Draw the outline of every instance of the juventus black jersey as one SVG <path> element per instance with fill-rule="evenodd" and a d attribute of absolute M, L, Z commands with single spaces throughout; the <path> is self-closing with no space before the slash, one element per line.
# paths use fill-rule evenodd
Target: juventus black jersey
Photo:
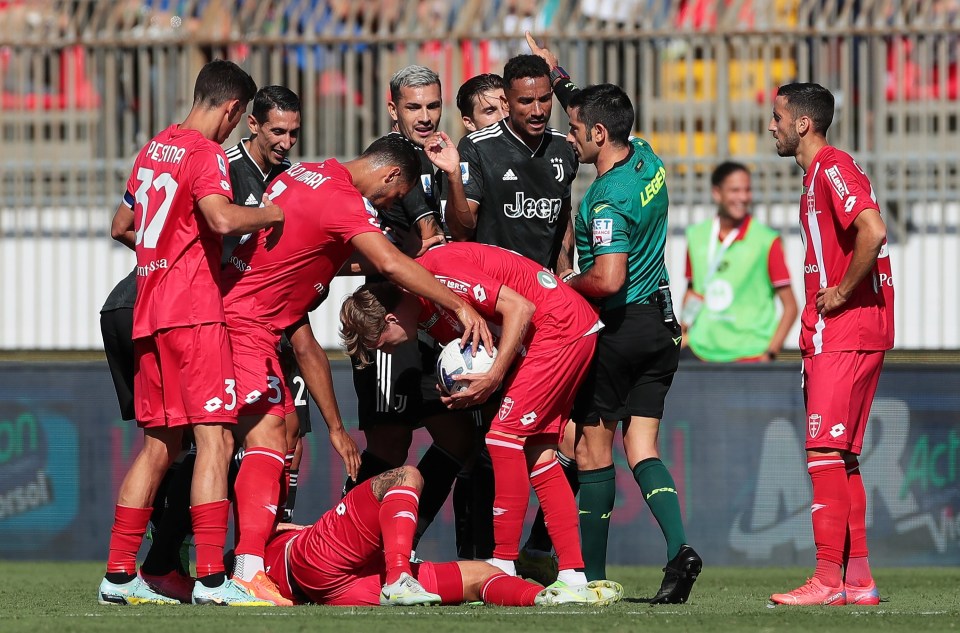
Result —
<path fill-rule="evenodd" d="M 408 194 L 391 208 L 378 214 L 383 226 L 396 230 L 407 231 L 411 230 L 421 218 L 433 215 L 440 224 L 439 207 L 434 191 L 434 167 L 421 146 L 415 146 L 421 163 L 421 169 L 420 182 L 412 188 Z M 399 132 L 392 132 L 389 134 L 400 136 Z"/>
<path fill-rule="evenodd" d="M 260 205 L 268 184 L 291 165 L 290 161 L 286 158 L 278 165 L 265 174 L 256 162 L 250 155 L 246 144 L 250 139 L 245 139 L 225 151 L 229 164 L 229 175 L 234 197 L 234 203 L 242 206 L 255 207 Z M 233 251 L 242 239 L 236 236 L 223 236 L 223 246 L 222 265 L 226 265 Z"/>
<path fill-rule="evenodd" d="M 578 161 L 564 134 L 547 126 L 538 149 L 532 151 L 503 121 L 463 137 L 458 146 L 461 158 L 461 172 L 467 199 L 479 203 L 475 241 L 511 249 L 549 268 L 555 265 L 565 227 L 557 225 L 561 206 L 571 198 L 571 185 L 577 173 Z"/>

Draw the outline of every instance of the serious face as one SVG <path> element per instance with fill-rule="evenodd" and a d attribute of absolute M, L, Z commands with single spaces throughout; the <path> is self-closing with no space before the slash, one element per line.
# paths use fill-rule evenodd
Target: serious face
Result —
<path fill-rule="evenodd" d="M 580 163 L 594 163 L 596 162 L 599 149 L 593 137 L 592 131 L 588 129 L 585 123 L 579 118 L 580 110 L 578 108 L 569 110 L 569 131 L 566 138 L 567 142 L 572 146 Z"/>
<path fill-rule="evenodd" d="M 398 130 L 405 138 L 422 147 L 428 138 L 436 133 L 442 111 L 441 91 L 439 83 L 426 86 L 401 88 L 399 97 L 396 102 L 388 102 L 388 111 Z"/>
<path fill-rule="evenodd" d="M 736 222 L 743 220 L 750 211 L 752 200 L 751 178 L 749 173 L 742 170 L 731 172 L 720 184 L 712 189 L 713 199 L 718 206 L 720 215 L 728 218 Z"/>
<path fill-rule="evenodd" d="M 297 142 L 300 133 L 301 117 L 299 112 L 290 112 L 274 108 L 268 112 L 266 121 L 259 123 L 252 115 L 248 116 L 248 126 L 253 136 L 251 142 L 253 146 L 252 151 L 264 160 L 268 166 L 275 166 L 280 164 L 286 157 L 290 150 Z"/>
<path fill-rule="evenodd" d="M 797 128 L 796 121 L 787 106 L 787 98 L 778 95 L 774 102 L 773 114 L 768 127 L 776 142 L 777 154 L 782 157 L 795 157 L 800 143 L 800 138 Z"/>
<path fill-rule="evenodd" d="M 482 129 L 500 121 L 508 115 L 507 107 L 503 89 L 499 88 L 477 94 L 473 99 L 473 110 L 470 117 L 463 117 L 463 122 L 466 128 L 471 132 Z"/>
<path fill-rule="evenodd" d="M 508 105 L 510 125 L 514 132 L 525 141 L 538 141 L 544 133 L 552 111 L 553 93 L 548 76 L 515 79 L 505 91 L 505 99 Z"/>

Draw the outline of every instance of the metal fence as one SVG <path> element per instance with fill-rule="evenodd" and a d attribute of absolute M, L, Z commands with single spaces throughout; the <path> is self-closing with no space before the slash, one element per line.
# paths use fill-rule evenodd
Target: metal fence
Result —
<path fill-rule="evenodd" d="M 953 272 L 960 263 L 958 47 L 960 20 L 957 2 L 945 0 L 327 0 L 11 0 L 0 4 L 0 321 L 0 349 L 94 349 L 100 346 L 95 314 L 112 285 L 133 266 L 132 256 L 109 240 L 108 227 L 136 151 L 157 131 L 184 116 L 191 102 L 193 81 L 201 65 L 215 56 L 238 61 L 262 85 L 279 82 L 300 93 L 303 101 L 303 133 L 294 154 L 302 158 L 351 157 L 390 127 L 385 107 L 388 76 L 408 63 L 423 63 L 441 73 L 446 113 L 441 125 L 456 139 L 463 133 L 452 98 L 461 82 L 479 72 L 500 72 L 507 58 L 525 49 L 521 36 L 525 28 L 546 39 L 579 84 L 614 81 L 636 100 L 638 133 L 650 140 L 667 165 L 673 210 L 670 262 L 677 291 L 682 286 L 683 226 L 710 213 L 708 172 L 717 161 L 733 156 L 753 168 L 756 210 L 760 218 L 785 232 L 792 263 L 799 263 L 795 202 L 799 196 L 800 170 L 791 160 L 778 158 L 766 129 L 776 86 L 794 80 L 821 82 L 838 96 L 838 111 L 829 139 L 853 154 L 870 176 L 889 224 L 897 280 L 898 346 L 960 349 L 960 287 Z M 335 305 L 318 310 L 317 334 L 325 344 L 335 342 Z M 585 168 L 574 193 L 581 193 L 592 179 Z M 555 107 L 553 126 L 565 129 L 565 115 Z"/>

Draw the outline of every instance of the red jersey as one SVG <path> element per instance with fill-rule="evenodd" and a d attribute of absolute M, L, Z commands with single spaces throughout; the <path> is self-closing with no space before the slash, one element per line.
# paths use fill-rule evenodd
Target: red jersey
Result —
<path fill-rule="evenodd" d="M 159 329 L 225 321 L 218 282 L 223 238 L 211 229 L 199 210 L 198 201 L 209 195 L 222 195 L 232 200 L 232 191 L 227 172 L 227 161 L 222 148 L 195 130 L 182 130 L 176 123 L 153 138 L 137 155 L 123 200 L 133 210 L 136 242 L 138 292 L 134 308 L 133 337 L 148 337 Z"/>
<path fill-rule="evenodd" d="M 819 151 L 804 178 L 800 209 L 800 218 L 805 248 L 804 279 L 806 302 L 801 314 L 800 348 L 804 356 L 837 351 L 878 351 L 892 348 L 894 337 L 894 289 L 887 243 L 883 244 L 874 269 L 854 290 L 849 299 L 840 309 L 823 316 L 816 310 L 816 295 L 819 289 L 838 285 L 852 262 L 856 233 L 852 228 L 855 219 L 864 209 L 879 209 L 870 181 L 849 154 L 827 145 Z"/>
<path fill-rule="evenodd" d="M 557 279 L 555 275 L 537 263 L 514 252 L 495 246 L 475 243 L 457 242 L 432 248 L 417 261 L 452 291 L 467 300 L 489 323 L 494 333 L 498 334 L 502 319 L 494 311 L 501 288 L 507 286 L 533 303 L 536 307 L 524 343 L 528 349 L 533 344 L 560 347 L 599 329 L 597 311 L 578 293 Z M 442 344 L 462 335 L 462 326 L 452 313 L 423 299 L 419 321 L 420 327 Z"/>
<path fill-rule="evenodd" d="M 380 231 L 375 211 L 367 206 L 361 194 L 354 186 L 349 172 L 335 159 L 317 163 L 296 163 L 272 182 L 268 192 L 272 200 L 284 210 L 285 221 L 282 238 L 271 250 L 265 248 L 268 232 L 262 230 L 236 248 L 223 273 L 222 286 L 227 318 L 251 319 L 278 332 L 300 320 L 326 296 L 330 282 L 353 251 L 349 241 L 357 234 Z"/>

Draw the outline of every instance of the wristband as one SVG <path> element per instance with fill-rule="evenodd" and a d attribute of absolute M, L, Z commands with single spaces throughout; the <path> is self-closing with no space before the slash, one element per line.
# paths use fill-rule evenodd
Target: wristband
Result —
<path fill-rule="evenodd" d="M 567 283 L 571 279 L 577 275 L 577 273 L 573 272 L 571 272 L 566 275 L 564 275 L 561 279 L 562 282 Z"/>
<path fill-rule="evenodd" d="M 549 77 L 551 85 L 555 84 L 562 79 L 569 79 L 570 77 L 568 73 L 560 66 L 558 65 L 549 71 Z"/>
<path fill-rule="evenodd" d="M 772 350 L 768 349 L 766 353 L 770 358 L 771 360 L 775 360 L 777 356 L 777 353 Z"/>

